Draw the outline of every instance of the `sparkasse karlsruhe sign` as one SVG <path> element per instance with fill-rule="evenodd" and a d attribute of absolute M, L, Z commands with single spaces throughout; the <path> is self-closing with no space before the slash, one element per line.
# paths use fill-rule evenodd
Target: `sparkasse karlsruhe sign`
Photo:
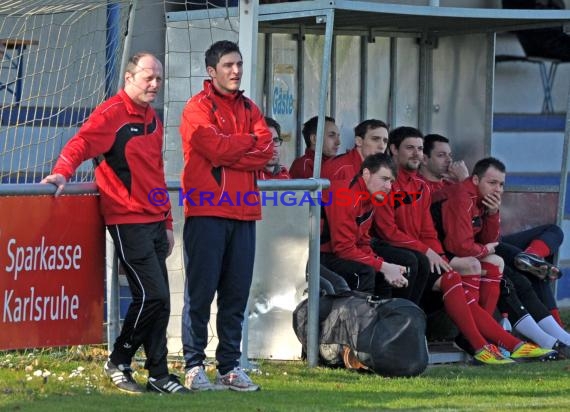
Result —
<path fill-rule="evenodd" d="M 70 196 L 4 196 L 0 198 L 0 349 L 14 349 L 96 343 L 103 343 L 103 303 L 105 260 L 105 243 L 104 224 L 99 212 L 97 195 L 74 195 Z"/>

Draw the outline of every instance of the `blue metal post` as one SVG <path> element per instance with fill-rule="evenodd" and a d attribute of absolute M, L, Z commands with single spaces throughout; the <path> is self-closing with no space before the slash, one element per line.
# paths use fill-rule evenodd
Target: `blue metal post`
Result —
<path fill-rule="evenodd" d="M 107 19 L 106 42 L 105 84 L 105 95 L 107 99 L 116 93 L 116 86 L 115 82 L 117 70 L 116 63 L 116 59 L 118 55 L 120 35 L 120 17 L 121 13 L 119 4 L 114 4 L 110 1 L 107 5 Z"/>

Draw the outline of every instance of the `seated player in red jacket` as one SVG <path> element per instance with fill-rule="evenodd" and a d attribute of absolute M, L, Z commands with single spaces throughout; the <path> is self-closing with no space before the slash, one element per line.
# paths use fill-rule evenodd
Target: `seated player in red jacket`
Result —
<path fill-rule="evenodd" d="M 499 209 L 504 188 L 505 176 L 505 165 L 497 159 L 489 157 L 477 162 L 472 177 L 458 184 L 443 190 L 445 194 L 445 200 L 435 203 L 432 209 L 438 231 L 448 258 L 452 264 L 455 257 L 473 257 L 481 261 L 481 274 L 463 275 L 463 282 L 479 290 L 479 305 L 492 315 L 495 310 L 500 292 L 500 283 L 504 267 L 504 262 L 495 252 L 495 248 L 498 244 L 500 233 L 500 216 Z"/>
<path fill-rule="evenodd" d="M 318 122 L 318 117 L 316 116 L 308 120 L 303 126 L 302 133 L 306 146 L 306 150 L 304 155 L 295 159 L 292 164 L 289 171 L 291 178 L 297 179 L 300 178 L 309 178 L 313 177 L 314 161 L 315 156 L 316 138 Z M 340 144 L 340 137 L 339 130 L 335 123 L 335 119 L 326 115 L 325 119 L 324 138 L 322 153 L 322 160 L 323 164 L 329 159 L 336 155 Z"/>
<path fill-rule="evenodd" d="M 452 184 L 461 182 L 469 177 L 468 169 L 463 161 L 453 161 L 452 153 L 448 138 L 438 134 L 429 134 L 424 137 L 423 156 L 419 171 L 419 177 L 423 179 L 430 188 L 433 202 L 437 200 L 438 192 L 445 187 Z"/>
<path fill-rule="evenodd" d="M 447 313 L 475 350 L 474 358 L 481 363 L 503 364 L 522 359 L 534 359 L 555 356 L 557 352 L 543 349 L 518 339 L 503 330 L 487 311 L 479 306 L 478 289 L 462 281 L 462 277 L 452 269 L 445 256 L 432 220 L 430 209 L 431 204 L 430 191 L 425 182 L 417 177 L 417 173 L 423 152 L 423 138 L 420 131 L 411 127 L 400 127 L 390 132 L 389 147 L 399 168 L 397 178 L 392 188 L 394 192 L 402 193 L 401 202 L 394 202 L 393 206 L 376 207 L 374 218 L 374 229 L 380 238 L 394 245 L 407 248 L 416 253 L 422 265 L 427 268 L 429 278 L 426 289 L 426 296 L 432 300 L 443 297 L 443 304 Z M 511 359 L 503 357 L 494 345 L 489 344 L 488 340 L 508 349 L 511 353 Z M 442 296 L 432 292 L 442 292 Z"/>
<path fill-rule="evenodd" d="M 354 130 L 355 136 L 355 147 L 346 153 L 338 155 L 324 163 L 321 176 L 330 180 L 349 180 L 358 174 L 361 165 L 363 161 L 367 156 L 379 153 L 385 153 L 388 141 L 388 127 L 386 123 L 380 120 L 374 119 L 368 119 L 357 125 Z"/>
<path fill-rule="evenodd" d="M 454 256 L 472 255 L 481 260 L 483 269 L 491 269 L 481 278 L 479 304 L 492 314 L 499 297 L 499 281 L 494 279 L 498 276 L 493 267 L 501 248 L 506 250 L 503 256 L 516 259 L 521 250 L 500 239 L 500 244 L 496 242 L 499 238 L 499 213 L 506 171 L 504 164 L 496 158 L 486 158 L 477 162 L 470 178 L 455 186 L 452 190 L 444 189 L 444 200 L 432 204 L 432 211 L 445 248 L 450 258 Z M 570 350 L 567 345 L 570 335 L 561 328 L 538 298 L 524 275 L 515 270 L 513 262 L 505 262 L 507 266 L 503 265 L 505 276 L 498 307 L 508 315 L 518 333 L 529 338 L 542 347 L 555 349 L 565 356 L 570 355 Z M 463 278 L 476 288 L 479 280 Z M 527 234 L 529 239 L 538 233 L 534 231 Z M 497 255 L 493 254 L 496 248 Z"/>
<path fill-rule="evenodd" d="M 391 297 L 391 289 L 407 287 L 408 281 L 405 276 L 406 267 L 389 263 L 374 253 L 370 245 L 370 232 L 374 211 L 374 203 L 382 202 L 389 193 L 394 176 L 394 167 L 390 158 L 382 153 L 367 157 L 363 162 L 359 172 L 352 180 L 333 181 L 328 193 L 330 197 L 324 210 L 321 234 L 321 263 L 344 278 L 352 289 L 372 294 L 377 290 L 381 290 L 382 297 L 387 298 Z"/>
<path fill-rule="evenodd" d="M 274 146 L 274 151 L 272 159 L 267 163 L 266 167 L 258 172 L 258 178 L 262 180 L 275 179 L 291 179 L 287 168 L 279 163 L 280 159 L 280 149 L 283 142 L 281 135 L 281 128 L 278 122 L 272 118 L 268 117 L 264 117 L 269 130 L 272 134 Z"/>

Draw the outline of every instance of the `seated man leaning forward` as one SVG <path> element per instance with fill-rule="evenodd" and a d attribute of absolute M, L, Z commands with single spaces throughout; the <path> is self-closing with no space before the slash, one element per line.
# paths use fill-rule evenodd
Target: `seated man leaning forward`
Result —
<path fill-rule="evenodd" d="M 459 184 L 444 190 L 446 199 L 432 204 L 432 213 L 434 221 L 447 256 L 452 266 L 455 258 L 475 257 L 480 263 L 482 269 L 476 273 L 463 275 L 463 281 L 479 291 L 479 305 L 490 314 L 494 313 L 500 293 L 500 283 L 504 266 L 503 260 L 495 254 L 495 248 L 498 244 L 500 232 L 500 216 L 499 209 L 501 202 L 505 178 L 505 165 L 497 159 L 489 157 L 478 161 L 474 168 L 472 176 Z"/>
<path fill-rule="evenodd" d="M 390 150 L 399 168 L 394 190 L 416 195 L 416 202 L 401 202 L 391 207 L 377 207 L 374 216 L 374 227 L 379 238 L 396 246 L 408 248 L 416 253 L 427 273 L 428 280 L 423 303 L 424 309 L 429 304 L 443 304 L 445 310 L 474 350 L 474 359 L 480 363 L 501 364 L 511 363 L 515 360 L 539 359 L 556 355 L 555 351 L 545 350 L 519 340 L 502 329 L 489 313 L 479 306 L 478 289 L 462 281 L 462 277 L 448 262 L 438 237 L 430 212 L 431 198 L 429 189 L 421 179 L 417 178 L 417 170 L 419 166 L 423 149 L 423 137 L 420 131 L 411 127 L 400 127 L 391 131 L 389 141 Z M 497 347 L 489 342 L 497 343 L 511 352 L 511 358 L 506 358 L 498 352 Z"/>
<path fill-rule="evenodd" d="M 342 276 L 352 289 L 372 294 L 375 290 L 376 283 L 381 284 L 386 297 L 390 297 L 391 289 L 406 287 L 408 282 L 405 276 L 406 267 L 388 263 L 374 253 L 370 245 L 370 228 L 373 220 L 374 204 L 383 202 L 390 191 L 395 172 L 391 159 L 382 153 L 367 157 L 363 162 L 359 172 L 352 180 L 333 181 L 329 192 L 322 223 L 321 238 L 321 262 L 324 266 Z"/>
<path fill-rule="evenodd" d="M 482 331 L 487 330 L 484 334 L 492 339 L 494 335 L 505 342 L 505 347 L 508 342 L 496 334 L 497 324 L 488 316 L 494 313 L 500 293 L 500 283 L 504 266 L 503 260 L 495 254 L 500 227 L 500 217 L 499 210 L 502 196 L 506 170 L 504 164 L 497 159 L 490 157 L 477 162 L 470 178 L 457 185 L 443 189 L 444 195 L 442 200 L 431 205 L 435 224 L 447 255 L 452 265 L 456 258 L 475 257 L 481 264 L 481 273 L 463 274 L 462 280 L 466 295 L 472 301 L 470 305 L 473 313 L 479 312 L 476 317 Z M 556 357 L 556 351 L 548 350 L 554 346 L 555 341 L 547 348 L 541 348 L 527 344 L 527 358 L 550 359 Z M 519 343 L 511 357 L 517 358 L 520 348 L 526 348 Z"/>

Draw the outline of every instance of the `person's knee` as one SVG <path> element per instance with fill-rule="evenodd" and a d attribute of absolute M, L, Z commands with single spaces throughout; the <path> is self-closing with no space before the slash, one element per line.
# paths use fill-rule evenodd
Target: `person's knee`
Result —
<path fill-rule="evenodd" d="M 504 262 L 503 258 L 502 258 L 496 254 L 491 254 L 481 259 L 482 263 L 484 263 L 492 265 L 498 267 L 499 271 L 503 274 L 504 268 Z M 484 265 L 482 265 L 482 270 L 485 271 Z"/>
<path fill-rule="evenodd" d="M 443 274 L 434 284 L 433 291 L 441 290 L 444 294 L 455 287 L 461 286 L 462 284 L 461 276 L 455 271 L 450 271 Z"/>
<path fill-rule="evenodd" d="M 458 258 L 460 257 L 455 257 L 450 261 L 450 265 L 458 272 L 462 275 L 466 275 L 481 274 L 481 266 L 480 262 L 477 258 L 473 257 L 466 257 Z"/>
<path fill-rule="evenodd" d="M 559 246 L 562 243 L 564 239 L 564 233 L 562 229 L 557 225 L 553 224 L 551 224 L 547 226 L 547 231 L 553 236 Z"/>

